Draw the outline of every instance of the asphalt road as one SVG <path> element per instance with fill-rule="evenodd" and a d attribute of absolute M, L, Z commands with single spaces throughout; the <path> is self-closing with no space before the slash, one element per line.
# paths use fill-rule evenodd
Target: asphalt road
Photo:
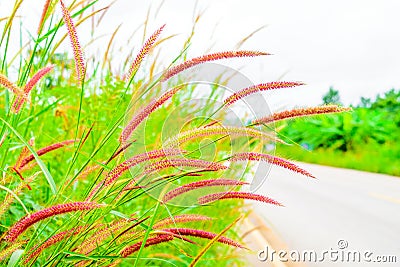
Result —
<path fill-rule="evenodd" d="M 305 266 L 400 266 L 400 178 L 384 175 L 303 163 L 298 164 L 315 175 L 317 179 L 308 178 L 275 166 L 271 170 L 267 179 L 257 193 L 269 196 L 283 203 L 285 207 L 272 206 L 253 202 L 257 214 L 263 218 L 285 244 L 295 260 L 302 259 L 305 250 L 315 251 L 318 261 L 313 259 L 309 260 L 310 254 L 315 252 L 306 253 Z M 375 261 L 396 260 L 396 263 L 379 263 Z M 256 266 L 266 266 L 270 258 L 265 263 L 261 262 Z M 290 259 L 289 253 L 281 257 Z M 357 260 L 360 254 L 360 263 L 352 262 Z M 396 259 L 385 257 L 379 256 L 395 256 Z M 290 251 L 297 250 L 299 254 Z"/>

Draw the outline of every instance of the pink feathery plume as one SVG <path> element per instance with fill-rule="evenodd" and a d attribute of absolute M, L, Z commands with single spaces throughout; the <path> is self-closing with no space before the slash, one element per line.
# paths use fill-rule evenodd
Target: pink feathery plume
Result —
<path fill-rule="evenodd" d="M 270 55 L 270 54 L 264 52 L 254 51 L 228 51 L 224 52 L 219 52 L 211 54 L 205 55 L 188 60 L 178 65 L 167 70 L 162 77 L 162 81 L 165 81 L 176 75 L 181 72 L 196 65 L 212 61 L 229 58 L 242 57 L 253 57 L 257 56 Z"/>
<path fill-rule="evenodd" d="M 161 228 L 166 226 L 167 225 L 175 224 L 180 223 L 192 222 L 199 221 L 204 221 L 213 220 L 213 218 L 207 216 L 195 214 L 182 214 L 184 215 L 179 215 L 171 217 L 167 217 L 167 218 L 161 220 L 155 224 L 153 225 L 153 229 Z"/>
<path fill-rule="evenodd" d="M 15 170 L 18 166 L 20 166 L 23 160 L 30 155 L 30 152 L 27 146 L 24 146 L 14 166 Z M 33 137 L 28 141 L 28 144 L 32 147 L 34 146 L 35 140 Z"/>
<path fill-rule="evenodd" d="M 190 183 L 176 188 L 166 193 L 163 198 L 163 202 L 167 202 L 176 197 L 182 194 L 199 188 L 215 186 L 236 186 L 248 184 L 247 182 L 240 181 L 229 179 L 211 179 L 209 180 L 204 180 Z"/>
<path fill-rule="evenodd" d="M 149 115 L 163 104 L 174 95 L 181 89 L 187 85 L 179 85 L 181 86 L 177 86 L 170 90 L 166 92 L 160 97 L 157 99 L 153 101 L 141 110 L 132 118 L 128 124 L 123 130 L 119 138 L 119 141 L 123 144 L 125 144 L 128 140 L 134 131 L 144 119 L 148 117 Z"/>
<path fill-rule="evenodd" d="M 100 169 L 101 165 L 92 165 L 94 166 L 89 166 L 85 168 L 82 172 L 80 172 L 76 178 L 76 180 L 82 180 L 86 179 L 87 176 L 96 170 Z"/>
<path fill-rule="evenodd" d="M 87 255 L 95 249 L 95 248 L 109 237 L 115 234 L 124 227 L 128 225 L 128 223 L 133 220 L 131 219 L 123 219 L 115 221 L 114 222 L 95 232 L 92 236 L 88 237 L 85 241 L 80 244 L 76 251 L 77 253 Z"/>
<path fill-rule="evenodd" d="M 225 106 L 229 106 L 248 95 L 261 91 L 274 90 L 272 89 L 288 88 L 303 85 L 305 84 L 301 82 L 292 82 L 278 81 L 276 82 L 264 83 L 248 87 L 236 92 L 224 100 L 224 102 Z"/>
<path fill-rule="evenodd" d="M 28 96 L 33 87 L 37 84 L 42 77 L 43 77 L 54 68 L 54 65 L 50 65 L 38 71 L 28 82 L 24 87 L 23 92 L 24 90 L 24 97 L 18 96 L 16 98 L 12 106 L 12 112 L 17 113 L 19 112 L 22 106 L 25 101 L 25 99 L 28 99 Z"/>
<path fill-rule="evenodd" d="M 46 147 L 42 148 L 37 151 L 36 152 L 38 156 L 40 156 L 70 144 L 74 143 L 77 140 L 66 140 L 64 141 L 50 145 Z M 20 161 L 19 166 L 15 166 L 15 169 L 20 170 L 21 170 L 30 162 L 34 160 L 34 156 L 31 154 Z"/>
<path fill-rule="evenodd" d="M 162 149 L 160 150 L 155 150 L 136 155 L 120 164 L 110 171 L 107 175 L 104 180 L 97 184 L 89 194 L 89 195 L 85 200 L 89 200 L 97 193 L 101 186 L 108 186 L 112 184 L 119 177 L 126 171 L 132 167 L 140 163 L 153 159 L 169 156 L 173 156 L 181 154 L 183 150 L 175 149 Z"/>
<path fill-rule="evenodd" d="M 216 193 L 207 195 L 199 198 L 198 202 L 200 203 L 198 204 L 206 204 L 217 200 L 228 199 L 245 199 L 254 200 L 270 204 L 281 206 L 283 206 L 282 204 L 268 197 L 261 195 L 245 192 L 222 192 L 220 193 Z"/>
<path fill-rule="evenodd" d="M 26 264 L 31 260 L 35 258 L 41 254 L 43 250 L 44 250 L 49 247 L 60 242 L 65 239 L 80 232 L 85 228 L 81 226 L 80 226 L 61 232 L 54 235 L 49 238 L 44 242 L 40 245 L 35 246 L 30 252 L 30 253 L 24 260 L 24 264 Z"/>
<path fill-rule="evenodd" d="M 159 150 L 155 150 L 136 155 L 131 158 L 120 164 L 108 173 L 105 180 L 105 186 L 109 185 L 125 172 L 125 171 L 134 166 L 140 163 L 150 160 L 163 157 L 172 156 L 178 155 L 182 153 L 182 150 L 176 149 L 163 149 Z"/>
<path fill-rule="evenodd" d="M 282 158 L 281 158 L 267 154 L 256 153 L 254 152 L 243 152 L 241 153 L 237 153 L 232 156 L 229 160 L 232 161 L 248 161 L 246 160 L 255 161 L 263 161 L 268 162 L 272 164 L 277 165 L 290 170 L 304 175 L 312 178 L 316 177 L 305 170 L 294 164 Z"/>
<path fill-rule="evenodd" d="M 147 174 L 155 172 L 164 169 L 172 167 L 188 167 L 199 168 L 212 171 L 216 171 L 220 170 L 227 169 L 227 167 L 219 163 L 213 162 L 197 159 L 188 159 L 185 158 L 181 159 L 168 159 L 155 162 L 145 167 L 145 174 Z"/>
<path fill-rule="evenodd" d="M 49 207 L 34 213 L 26 216 L 21 219 L 10 228 L 5 238 L 7 242 L 12 242 L 16 240 L 24 231 L 32 225 L 40 221 L 53 216 L 57 215 L 71 212 L 76 211 L 81 211 L 90 210 L 98 208 L 105 206 L 104 205 L 92 202 L 73 202 L 71 203 L 60 204 L 53 206 Z"/>
<path fill-rule="evenodd" d="M 168 242 L 174 239 L 175 238 L 171 235 L 165 234 L 160 234 L 155 237 L 147 239 L 145 244 L 144 247 L 146 247 L 162 243 L 164 242 Z M 121 256 L 123 257 L 127 257 L 133 253 L 139 250 L 142 245 L 143 242 L 141 241 L 134 244 L 123 249 L 120 253 Z"/>
<path fill-rule="evenodd" d="M 197 138 L 217 135 L 236 136 L 243 136 L 256 138 L 268 141 L 273 141 L 283 143 L 285 143 L 272 134 L 259 131 L 255 129 L 246 127 L 222 126 L 211 126 L 205 128 L 203 127 L 184 131 L 173 137 L 168 139 L 164 143 L 164 147 L 173 147 L 177 146 L 186 142 Z"/>
<path fill-rule="evenodd" d="M 46 0 L 45 5 L 44 5 L 41 17 L 38 28 L 37 32 L 39 35 L 41 31 L 43 27 L 43 26 L 46 16 L 47 13 L 51 2 L 51 0 Z"/>
<path fill-rule="evenodd" d="M 1 74 L 0 75 L 0 85 L 11 91 L 13 93 L 18 96 L 22 96 L 24 95 L 23 90 L 9 80 L 5 75 Z"/>
<path fill-rule="evenodd" d="M 312 116 L 321 114 L 338 113 L 347 111 L 351 111 L 351 108 L 341 107 L 340 107 L 336 105 L 325 105 L 327 106 L 323 106 L 304 108 L 300 108 L 279 112 L 275 113 L 269 116 L 254 120 L 254 121 L 251 123 L 255 125 L 260 124 L 267 124 L 269 123 L 287 119 L 298 118 L 296 117 Z"/>
<path fill-rule="evenodd" d="M 170 232 L 178 235 L 189 236 L 198 237 L 208 239 L 212 239 L 217 236 L 217 234 L 209 232 L 202 230 L 186 228 L 169 228 L 167 229 L 163 229 L 163 231 L 168 232 Z M 231 246 L 242 248 L 244 248 L 245 247 L 231 239 L 222 236 L 220 237 L 219 237 L 217 241 L 224 244 Z"/>
<path fill-rule="evenodd" d="M 156 41 L 163 30 L 165 26 L 165 24 L 162 26 L 151 35 L 146 41 L 133 62 L 126 76 L 126 81 L 130 81 L 134 76 L 139 68 L 143 60 L 153 47 L 155 42 Z"/>
<path fill-rule="evenodd" d="M 73 21 L 70 14 L 63 1 L 64 0 L 60 0 L 60 3 L 63 15 L 64 22 L 67 28 L 69 37 L 70 38 L 74 56 L 76 70 L 78 81 L 81 82 L 84 80 L 85 76 L 85 72 L 86 72 L 83 54 L 78 38 L 76 29 Z"/>

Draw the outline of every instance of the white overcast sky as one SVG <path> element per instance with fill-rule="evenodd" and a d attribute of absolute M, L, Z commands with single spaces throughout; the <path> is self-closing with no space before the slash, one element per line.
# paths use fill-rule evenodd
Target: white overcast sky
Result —
<path fill-rule="evenodd" d="M 373 97 L 392 88 L 400 89 L 400 0 L 338 0 L 334 1 L 308 0 L 213 0 L 198 0 L 196 10 L 204 12 L 200 20 L 189 52 L 189 56 L 198 56 L 209 50 L 213 52 L 234 49 L 237 42 L 260 26 L 267 25 L 264 29 L 256 34 L 243 45 L 242 49 L 261 50 L 275 54 L 272 56 L 248 60 L 229 60 L 222 63 L 238 68 L 246 65 L 242 72 L 256 83 L 271 81 L 281 78 L 285 80 L 304 81 L 307 85 L 299 88 L 279 91 L 269 95 L 269 100 L 273 110 L 287 107 L 321 104 L 321 97 L 331 86 L 339 90 L 344 104 L 358 104 L 360 96 Z M 177 55 L 191 29 L 196 1 L 166 0 L 157 14 L 155 14 L 160 1 L 118 0 L 105 16 L 96 35 L 109 34 L 99 42 L 103 45 L 107 43 L 110 35 L 119 24 L 124 23 L 117 37 L 118 47 L 122 47 L 121 54 L 126 55 L 140 48 L 143 29 L 136 35 L 137 45 L 125 41 L 144 20 L 150 4 L 152 8 L 148 29 L 148 35 L 163 24 L 167 24 L 164 35 L 179 34 L 176 38 L 165 43 L 160 55 L 167 61 Z M 32 30 L 36 29 L 45 0 L 26 0 L 20 10 L 25 27 Z M 0 0 L 0 17 L 6 16 L 13 6 L 13 0 Z M 82 27 L 77 31 L 84 45 L 86 35 Z M 98 7 L 111 2 L 107 0 L 99 0 Z M 64 0 L 68 5 L 72 1 Z M 94 49 L 93 45 L 85 49 Z"/>

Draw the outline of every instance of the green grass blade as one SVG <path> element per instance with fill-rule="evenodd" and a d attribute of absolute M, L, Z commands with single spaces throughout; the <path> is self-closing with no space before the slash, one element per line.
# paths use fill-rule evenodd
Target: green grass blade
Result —
<path fill-rule="evenodd" d="M 224 234 L 238 222 L 242 217 L 238 217 L 235 221 L 230 224 L 225 228 L 217 235 L 205 246 L 204 246 L 198 254 L 193 260 L 189 266 L 189 267 L 193 267 L 197 264 L 200 259 L 215 242 Z"/>
<path fill-rule="evenodd" d="M 57 190 L 56 185 L 52 176 L 43 162 L 37 154 L 36 152 L 29 144 L 19 133 L 16 129 L 15 129 L 7 122 L 2 118 L 0 118 L 0 119 L 20 140 L 23 144 L 27 147 L 34 157 L 37 163 L 43 172 L 47 180 L 51 190 L 53 194 L 57 194 Z"/>
<path fill-rule="evenodd" d="M 158 200 L 157 203 L 155 206 L 154 212 L 152 217 L 151 220 L 150 224 L 142 241 L 142 243 L 137 255 L 137 257 L 134 263 L 134 267 L 136 267 L 140 258 L 141 253 L 144 248 L 145 245 L 149 236 L 151 230 L 154 224 L 155 220 L 160 204 L 160 203 Z"/>
<path fill-rule="evenodd" d="M 0 189 L 4 189 L 2 190 L 6 191 L 12 195 L 21 205 L 27 214 L 30 214 L 28 210 L 21 199 L 10 189 L 1 185 L 0 184 Z"/>
<path fill-rule="evenodd" d="M 8 263 L 7 267 L 11 267 L 18 266 L 17 264 L 18 264 L 21 257 L 24 252 L 24 250 L 19 249 L 15 251 L 14 252 L 11 257 Z"/>

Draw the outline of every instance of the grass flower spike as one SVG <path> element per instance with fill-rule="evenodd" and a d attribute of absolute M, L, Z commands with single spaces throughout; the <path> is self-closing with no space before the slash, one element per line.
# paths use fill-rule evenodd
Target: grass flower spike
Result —
<path fill-rule="evenodd" d="M 12 226 L 9 230 L 5 238 L 7 242 L 12 242 L 16 240 L 24 231 L 32 225 L 40 221 L 53 216 L 66 213 L 77 211 L 81 211 L 90 210 L 98 208 L 105 206 L 104 205 L 91 202 L 74 202 L 70 203 L 61 204 L 49 207 L 24 217 Z"/>
<path fill-rule="evenodd" d="M 187 184 L 176 188 L 172 190 L 165 194 L 163 198 L 163 202 L 167 202 L 176 197 L 182 194 L 199 188 L 215 186 L 235 186 L 249 184 L 246 182 L 229 179 L 211 179 L 209 180 L 204 180 Z"/>
<path fill-rule="evenodd" d="M 244 152 L 242 153 L 238 153 L 233 155 L 229 160 L 232 161 L 248 161 L 246 160 L 255 161 L 265 161 L 270 163 L 276 165 L 283 167 L 290 170 L 304 175 L 312 178 L 316 178 L 314 176 L 305 170 L 294 164 L 282 158 L 281 158 L 267 154 L 256 153 L 252 152 Z"/>
<path fill-rule="evenodd" d="M 82 180 L 86 179 L 88 175 L 89 175 L 95 171 L 101 168 L 103 166 L 99 165 L 95 165 L 93 166 L 89 166 L 85 168 L 82 172 L 80 172 L 76 178 L 76 180 Z"/>
<path fill-rule="evenodd" d="M 15 169 L 18 169 L 18 166 L 21 166 L 22 161 L 26 158 L 29 157 L 31 152 L 29 150 L 27 146 L 24 146 L 14 166 Z M 36 139 L 32 138 L 28 141 L 28 144 L 32 147 L 34 146 L 35 140 Z"/>
<path fill-rule="evenodd" d="M 196 159 L 187 159 L 183 158 L 185 159 L 170 159 L 158 161 L 151 164 L 145 167 L 145 173 L 147 174 L 164 169 L 171 167 L 190 167 L 203 169 L 211 171 L 216 171 L 226 169 L 227 167 L 221 164 L 214 162 L 207 161 Z"/>
<path fill-rule="evenodd" d="M 224 100 L 224 102 L 225 106 L 229 106 L 248 95 L 261 91 L 274 90 L 272 89 L 288 88 L 303 85 L 305 84 L 301 82 L 289 82 L 279 81 L 277 82 L 263 83 L 245 88 L 237 92 L 236 92 Z"/>
<path fill-rule="evenodd" d="M 161 96 L 157 99 L 153 101 L 136 114 L 130 121 L 126 127 L 123 130 L 119 138 L 119 140 L 122 144 L 126 144 L 128 141 L 133 132 L 143 120 L 147 117 L 154 111 L 158 108 L 174 95 L 181 89 L 186 85 L 180 85 L 166 92 Z"/>
<path fill-rule="evenodd" d="M 181 72 L 196 65 L 212 61 L 229 58 L 242 57 L 251 57 L 269 55 L 268 53 L 256 51 L 228 51 L 226 52 L 221 52 L 205 55 L 188 60 L 178 65 L 167 70 L 162 77 L 162 81 L 165 81 L 176 75 Z"/>
<path fill-rule="evenodd" d="M 127 82 L 131 81 L 139 68 L 144 58 L 150 51 L 153 47 L 155 42 L 156 41 L 163 30 L 165 26 L 165 24 L 162 26 L 149 37 L 143 46 L 133 62 L 126 76 L 126 80 Z"/>
<path fill-rule="evenodd" d="M 216 193 L 207 195 L 199 198 L 198 202 L 200 203 L 198 204 L 207 204 L 214 201 L 224 199 L 245 199 L 254 200 L 266 203 L 275 205 L 282 206 L 282 204 L 268 197 L 261 195 L 245 192 L 222 192 L 220 193 Z"/>
<path fill-rule="evenodd" d="M 259 124 L 266 124 L 282 120 L 289 119 L 306 116 L 312 116 L 320 114 L 338 113 L 340 112 L 351 111 L 351 108 L 340 107 L 336 105 L 328 105 L 324 106 L 316 107 L 302 108 L 294 109 L 286 111 L 279 112 L 263 118 L 258 119 L 253 121 L 252 124 L 256 125 Z"/>
<path fill-rule="evenodd" d="M 120 220 L 119 220 L 112 223 L 108 226 L 106 226 L 102 229 L 97 230 L 93 235 L 89 237 L 78 247 L 77 252 L 81 254 L 85 254 L 86 255 L 93 251 L 97 246 L 99 244 L 100 244 L 109 237 L 116 234 L 119 230 L 126 226 L 127 226 L 130 221 L 131 220 L 124 219 Z"/>
<path fill-rule="evenodd" d="M 37 152 L 36 150 L 37 155 L 40 156 L 55 150 L 63 147 L 70 144 L 74 143 L 77 140 L 66 140 L 61 142 L 53 144 L 38 150 Z M 28 156 L 21 160 L 18 166 L 15 166 L 15 169 L 19 170 L 23 170 L 25 166 L 29 163 L 34 160 L 34 156 L 32 154 Z"/>
<path fill-rule="evenodd" d="M 12 112 L 17 113 L 19 112 L 24 102 L 28 97 L 28 95 L 32 89 L 39 81 L 39 80 L 52 70 L 54 67 L 54 65 L 50 65 L 38 71 L 28 82 L 24 87 L 23 91 L 24 95 L 24 97 L 20 96 L 17 96 L 12 106 Z"/>
<path fill-rule="evenodd" d="M 179 145 L 189 141 L 197 138 L 211 136 L 216 135 L 239 136 L 244 136 L 256 138 L 268 141 L 275 141 L 282 142 L 271 134 L 266 133 L 250 128 L 243 127 L 223 126 L 212 126 L 204 128 L 199 128 L 182 132 L 176 136 L 165 141 L 163 145 L 167 147 Z"/>
<path fill-rule="evenodd" d="M 5 75 L 1 74 L 0 75 L 0 85 L 11 91 L 13 93 L 18 96 L 22 96 L 21 97 L 25 94 L 23 94 L 23 90 L 9 80 Z"/>
<path fill-rule="evenodd" d="M 58 243 L 67 238 L 80 232 L 85 228 L 81 226 L 80 226 L 61 232 L 54 235 L 49 238 L 44 242 L 40 245 L 38 245 L 32 249 L 30 253 L 24 260 L 24 264 L 26 264 L 30 261 L 38 256 L 42 253 L 42 251 L 49 247 Z"/>
<path fill-rule="evenodd" d="M 164 149 L 166 150 L 160 149 L 162 150 L 155 150 L 137 155 L 136 155 L 120 164 L 108 173 L 104 180 L 97 184 L 91 191 L 86 199 L 88 202 L 94 196 L 103 185 L 107 187 L 113 183 L 119 177 L 130 168 L 140 163 L 153 159 L 169 156 L 173 156 L 178 155 L 182 153 L 182 151 L 178 149 Z"/>
<path fill-rule="evenodd" d="M 162 150 L 155 150 L 134 156 L 126 161 L 122 163 L 109 172 L 105 179 L 105 186 L 109 185 L 114 181 L 127 170 L 132 167 L 142 162 L 144 162 L 153 159 L 169 156 L 179 155 L 183 151 L 176 149 L 164 149 L 166 150 L 160 149 Z"/>
<path fill-rule="evenodd" d="M 214 219 L 212 218 L 207 216 L 195 214 L 182 214 L 184 215 L 179 215 L 171 217 L 168 217 L 160 221 L 153 225 L 154 230 L 155 229 L 164 227 L 168 225 L 173 225 L 179 223 L 193 222 L 200 221 L 206 221 Z"/>
<path fill-rule="evenodd" d="M 163 229 L 163 231 L 169 232 L 173 233 L 177 235 L 190 236 L 203 238 L 208 239 L 212 239 L 218 235 L 216 234 L 202 230 L 186 228 L 170 228 L 168 229 Z M 243 246 L 236 242 L 228 238 L 224 237 L 220 237 L 217 241 L 224 244 L 231 246 L 242 248 L 244 248 Z"/>
<path fill-rule="evenodd" d="M 161 243 L 168 242 L 174 239 L 174 238 L 172 235 L 164 234 L 161 235 L 157 235 L 157 236 L 152 238 L 148 238 L 144 246 L 145 247 L 146 247 L 159 244 Z M 121 256 L 123 257 L 127 257 L 133 253 L 139 250 L 142 245 L 143 242 L 142 241 L 134 244 L 123 249 L 120 253 Z"/>
<path fill-rule="evenodd" d="M 13 194 L 7 193 L 7 194 L 0 204 L 0 218 L 3 216 L 13 202 L 15 198 Z M 24 187 L 28 185 L 42 172 L 36 172 L 25 180 L 20 182 L 19 184 L 13 191 L 16 196 L 20 195 Z"/>
<path fill-rule="evenodd" d="M 85 62 L 80 44 L 78 38 L 75 26 L 73 22 L 70 14 L 63 1 L 64 0 L 60 0 L 60 3 L 62 11 L 64 22 L 67 28 L 73 51 L 75 61 L 75 65 L 77 77 L 79 82 L 81 82 L 84 80 L 86 71 L 85 66 Z"/>
<path fill-rule="evenodd" d="M 48 10 L 50 6 L 51 0 L 46 0 L 46 1 L 43 8 L 41 17 L 38 28 L 37 33 L 40 34 L 42 30 L 43 26 Z"/>

